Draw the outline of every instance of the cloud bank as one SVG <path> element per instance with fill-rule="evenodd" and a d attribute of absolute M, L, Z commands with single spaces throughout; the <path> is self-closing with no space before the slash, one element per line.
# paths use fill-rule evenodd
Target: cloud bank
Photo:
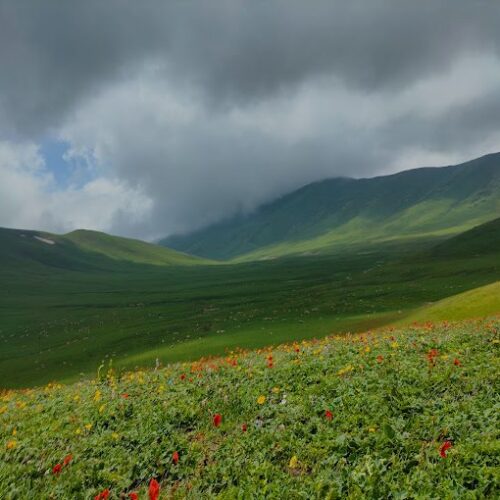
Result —
<path fill-rule="evenodd" d="M 241 211 L 250 211 L 260 204 L 311 181 L 339 175 L 369 176 L 417 166 L 454 163 L 500 149 L 500 3 L 483 0 L 431 0 L 411 1 L 379 0 L 319 1 L 312 4 L 293 0 L 245 2 L 241 0 L 187 1 L 182 2 L 94 0 L 69 5 L 53 2 L 0 0 L 0 225 L 65 231 L 84 226 L 147 239 L 194 229 Z M 88 170 L 85 181 L 61 186 L 54 175 L 55 167 L 43 157 L 41 145 L 51 141 L 63 141 L 69 145 L 63 161 Z"/>

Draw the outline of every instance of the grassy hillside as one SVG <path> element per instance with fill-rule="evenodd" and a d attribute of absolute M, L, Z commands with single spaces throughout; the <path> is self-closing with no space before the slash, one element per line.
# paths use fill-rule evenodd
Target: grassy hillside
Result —
<path fill-rule="evenodd" d="M 118 237 L 94 231 L 79 230 L 65 235 L 59 235 L 43 232 L 0 228 L 0 272 L 42 272 L 48 268 L 60 270 L 114 269 L 131 263 L 157 265 L 189 265 L 208 262 L 201 259 L 183 254 L 166 248 L 136 240 Z"/>
<path fill-rule="evenodd" d="M 91 498 L 109 489 L 109 499 L 128 498 L 131 492 L 145 499 L 152 480 L 158 481 L 161 499 L 199 498 L 496 498 L 498 490 L 498 414 L 494 406 L 497 384 L 500 320 L 490 320 L 440 326 L 431 325 L 306 342 L 253 352 L 235 352 L 223 358 L 173 365 L 155 371 L 122 373 L 102 369 L 97 380 L 69 386 L 50 385 L 41 389 L 4 393 L 0 398 L 0 496 L 4 498 Z"/>
<path fill-rule="evenodd" d="M 170 237 L 162 241 L 167 246 L 196 255 L 219 259 L 228 259 L 244 255 L 246 259 L 266 258 L 296 253 L 327 252 L 351 245 L 416 238 L 430 238 L 457 234 L 489 220 L 500 212 L 500 154 L 492 154 L 461 165 L 441 168 L 423 168 L 402 172 L 398 174 L 368 179 L 333 179 L 311 184 L 262 207 L 252 214 L 234 218 L 190 234 Z"/>
<path fill-rule="evenodd" d="M 229 348 L 241 347 L 254 348 L 290 340 L 310 338 L 335 332 L 358 331 L 396 321 L 426 304 L 500 279 L 500 260 L 498 252 L 473 259 L 466 257 L 424 258 L 422 252 L 415 257 L 416 246 L 412 244 L 407 246 L 382 246 L 348 254 L 295 258 L 227 265 L 155 266 L 117 260 L 92 252 L 93 266 L 77 267 L 72 259 L 63 269 L 59 259 L 47 266 L 24 258 L 21 264 L 3 259 L 0 294 L 0 378 L 2 387 L 23 387 L 55 380 L 72 380 L 95 371 L 103 359 L 112 359 L 120 367 L 152 366 L 157 358 L 164 362 L 195 359 L 205 355 L 221 355 Z M 47 247 L 47 258 L 53 256 L 52 251 L 62 247 L 39 243 Z M 75 243 L 62 241 L 73 249 Z"/>
<path fill-rule="evenodd" d="M 481 287 L 438 301 L 437 303 L 426 306 L 416 311 L 404 320 L 405 323 L 413 321 L 421 322 L 426 321 L 440 321 L 453 319 L 458 320 L 470 318 L 477 318 L 495 314 L 500 314 L 500 281 L 492 284 Z"/>
<path fill-rule="evenodd" d="M 500 217 L 494 220 L 476 227 L 444 242 L 433 248 L 429 253 L 430 256 L 442 257 L 465 256 L 474 257 L 479 255 L 492 254 L 497 253 L 500 246 Z"/>

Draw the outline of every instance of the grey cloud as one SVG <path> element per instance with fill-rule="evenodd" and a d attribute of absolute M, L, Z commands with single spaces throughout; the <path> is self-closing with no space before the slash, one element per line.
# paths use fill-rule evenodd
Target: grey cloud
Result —
<path fill-rule="evenodd" d="M 424 154 L 465 159 L 483 151 L 484 140 L 500 133 L 500 2 L 485 0 L 349 0 L 342 1 L 262 0 L 165 1 L 89 0 L 75 2 L 0 0 L 0 140 L 37 141 L 46 136 L 64 138 L 77 151 L 88 151 L 103 182 L 84 192 L 61 194 L 46 207 L 45 227 L 67 227 L 71 222 L 88 224 L 85 201 L 98 199 L 99 212 L 107 212 L 100 228 L 118 233 L 150 238 L 192 229 L 240 211 L 245 211 L 308 182 L 335 175 L 363 176 L 376 174 L 391 165 L 402 168 L 416 149 Z M 467 61 L 478 61 L 470 68 L 485 77 L 471 80 Z M 37 196 L 33 186 L 33 199 L 46 200 L 51 194 Z"/>
<path fill-rule="evenodd" d="M 166 78 L 198 86 L 212 104 L 259 99 L 322 74 L 335 74 L 349 84 L 370 90 L 387 86 L 400 86 L 430 72 L 442 69 L 464 51 L 500 51 L 500 4 L 491 1 L 449 0 L 360 0 L 303 2 L 299 0 L 254 1 L 230 0 L 167 2 L 153 0 L 142 2 L 115 0 L 89 0 L 73 3 L 2 0 L 0 7 L 0 103 L 4 128 L 10 128 L 10 133 L 39 133 L 54 125 L 82 99 L 103 85 L 135 70 L 139 61 L 153 59 L 164 63 Z"/>

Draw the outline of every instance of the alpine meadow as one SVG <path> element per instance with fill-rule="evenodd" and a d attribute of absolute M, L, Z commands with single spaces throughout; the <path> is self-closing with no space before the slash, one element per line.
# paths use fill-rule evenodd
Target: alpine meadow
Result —
<path fill-rule="evenodd" d="M 499 385 L 500 309 L 500 7 L 496 2 L 456 0 L 410 2 L 393 0 L 229 2 L 89 1 L 74 5 L 0 0 L 0 465 L 0 500 L 237 499 L 492 499 L 500 497 Z"/>

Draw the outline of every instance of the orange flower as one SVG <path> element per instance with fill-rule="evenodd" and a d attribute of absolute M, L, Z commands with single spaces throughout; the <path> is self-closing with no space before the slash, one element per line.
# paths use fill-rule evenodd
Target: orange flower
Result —
<path fill-rule="evenodd" d="M 70 454 L 65 457 L 63 462 L 64 466 L 70 465 L 68 464 L 73 460 L 73 456 Z"/>
<path fill-rule="evenodd" d="M 94 500 L 107 500 L 110 494 L 110 490 L 107 488 L 94 497 Z"/>
<path fill-rule="evenodd" d="M 175 450 L 172 456 L 172 460 L 175 466 L 176 464 L 177 466 L 179 459 L 179 453 L 176 451 Z"/>

